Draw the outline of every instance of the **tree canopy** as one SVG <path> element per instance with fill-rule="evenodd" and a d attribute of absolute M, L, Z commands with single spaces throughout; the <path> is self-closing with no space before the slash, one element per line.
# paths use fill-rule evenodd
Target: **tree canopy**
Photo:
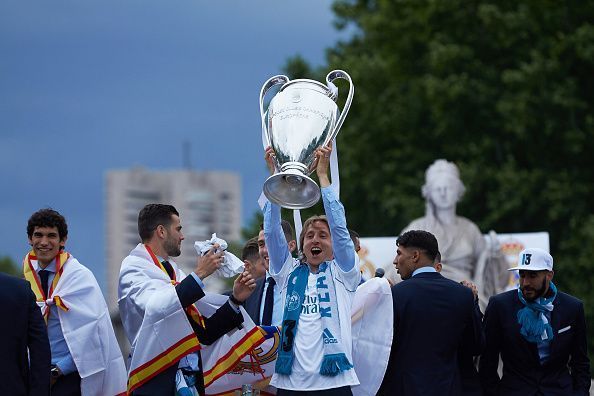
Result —
<path fill-rule="evenodd" d="M 15 262 L 8 256 L 4 256 L 0 257 L 0 272 L 15 276 L 20 276 L 21 274 Z"/>

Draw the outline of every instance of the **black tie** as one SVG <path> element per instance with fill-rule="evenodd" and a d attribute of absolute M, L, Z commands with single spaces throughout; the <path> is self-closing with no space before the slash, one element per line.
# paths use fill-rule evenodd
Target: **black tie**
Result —
<path fill-rule="evenodd" d="M 44 269 L 39 271 L 39 274 L 41 282 L 42 289 L 47 300 L 48 296 L 48 280 L 50 272 L 50 271 Z"/>
<path fill-rule="evenodd" d="M 262 325 L 271 325 L 273 309 L 274 301 L 274 292 L 275 280 L 270 276 L 267 281 L 268 285 L 266 292 L 265 298 L 265 302 L 262 319 Z"/>
<path fill-rule="evenodd" d="M 174 278 L 174 271 L 171 264 L 167 261 L 163 261 L 162 264 L 166 270 L 171 280 L 175 279 Z"/>

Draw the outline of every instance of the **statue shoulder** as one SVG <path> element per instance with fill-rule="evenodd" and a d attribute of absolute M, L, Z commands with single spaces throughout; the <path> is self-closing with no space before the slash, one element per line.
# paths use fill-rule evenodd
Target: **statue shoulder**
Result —
<path fill-rule="evenodd" d="M 476 224 L 467 218 L 460 216 L 458 216 L 457 222 L 459 228 L 463 228 L 468 231 L 466 232 L 473 233 L 474 233 L 482 235 L 480 230 Z"/>

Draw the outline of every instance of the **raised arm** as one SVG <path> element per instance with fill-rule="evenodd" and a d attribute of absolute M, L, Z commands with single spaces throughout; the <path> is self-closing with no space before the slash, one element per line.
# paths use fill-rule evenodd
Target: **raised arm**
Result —
<path fill-rule="evenodd" d="M 264 206 L 263 210 L 264 214 L 264 231 L 265 243 L 268 251 L 270 267 L 269 272 L 275 275 L 279 273 L 290 254 L 289 248 L 281 226 L 281 219 L 280 206 L 267 201 Z M 272 147 L 267 147 L 265 151 L 265 160 L 271 175 L 277 172 L 274 157 L 275 155 Z"/>
<path fill-rule="evenodd" d="M 328 175 L 329 160 L 332 149 L 331 146 L 318 149 L 317 153 L 318 157 L 317 172 L 321 187 L 323 203 L 331 234 L 332 240 L 334 257 L 338 265 L 343 271 L 347 272 L 353 269 L 355 265 L 355 253 L 354 246 L 347 228 L 345 212 L 344 207 L 338 199 L 332 187 L 330 187 L 330 182 Z"/>
<path fill-rule="evenodd" d="M 284 235 L 281 224 L 280 206 L 267 201 L 264 207 L 264 234 L 266 246 L 268 251 L 270 267 L 268 271 L 272 274 L 278 274 L 290 255 L 288 244 Z"/>

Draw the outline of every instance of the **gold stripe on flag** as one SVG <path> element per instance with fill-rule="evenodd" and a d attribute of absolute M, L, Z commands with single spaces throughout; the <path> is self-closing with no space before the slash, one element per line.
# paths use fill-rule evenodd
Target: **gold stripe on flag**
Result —
<path fill-rule="evenodd" d="M 264 334 L 258 327 L 254 327 L 251 331 L 246 334 L 236 345 L 231 348 L 227 354 L 220 358 L 217 362 L 211 369 L 204 373 L 204 381 L 205 387 L 207 387 L 216 380 L 234 368 L 236 364 L 254 348 L 262 343 L 265 339 Z"/>
<path fill-rule="evenodd" d="M 167 368 L 179 361 L 182 357 L 187 355 L 200 349 L 200 345 L 194 334 L 190 334 L 160 354 L 132 371 L 129 376 L 128 383 L 128 392 L 129 394 Z"/>

